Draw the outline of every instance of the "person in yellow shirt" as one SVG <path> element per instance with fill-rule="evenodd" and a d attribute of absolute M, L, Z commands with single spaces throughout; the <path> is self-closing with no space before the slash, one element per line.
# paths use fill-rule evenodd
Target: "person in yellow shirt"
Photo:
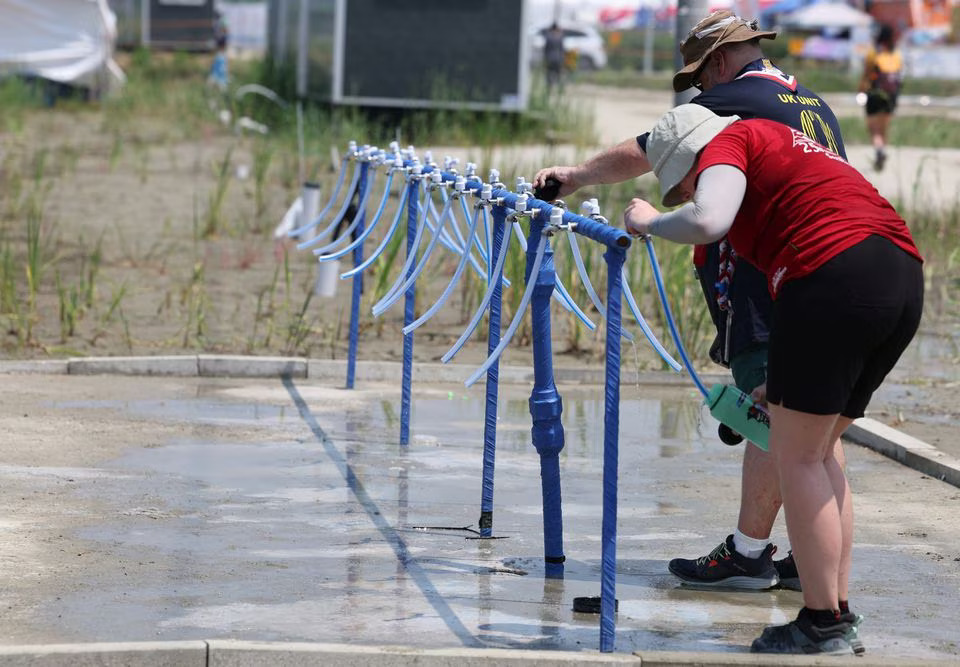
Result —
<path fill-rule="evenodd" d="M 859 92 L 867 94 L 865 107 L 867 128 L 870 134 L 875 153 L 874 168 L 879 171 L 883 169 L 886 159 L 886 149 L 889 126 L 895 109 L 903 78 L 902 72 L 903 66 L 901 54 L 896 47 L 893 29 L 889 25 L 883 24 L 879 28 L 873 47 L 866 57 L 863 75 L 860 82 Z"/>

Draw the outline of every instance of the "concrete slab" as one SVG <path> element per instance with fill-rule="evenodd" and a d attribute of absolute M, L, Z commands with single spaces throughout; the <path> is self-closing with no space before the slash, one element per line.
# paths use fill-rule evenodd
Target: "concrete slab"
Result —
<path fill-rule="evenodd" d="M 61 644 L 9 647 L 0 646 L 0 663 L 7 667 L 126 667 L 133 665 L 140 667 L 207 667 L 207 644 L 201 641 L 172 642 L 93 643 L 85 644 Z"/>
<path fill-rule="evenodd" d="M 64 374 L 68 372 L 69 361 L 65 359 L 59 360 L 0 360 L 0 374 Z"/>
<path fill-rule="evenodd" d="M 199 375 L 206 377 L 279 377 L 284 375 L 296 378 L 307 378 L 308 361 L 304 358 L 288 357 L 261 357 L 238 355 L 198 355 L 197 359 Z"/>
<path fill-rule="evenodd" d="M 68 373 L 75 375 L 102 375 L 173 376 L 181 377 L 197 375 L 198 371 L 198 364 L 196 355 L 173 355 L 169 356 L 72 358 L 68 362 Z"/>
<path fill-rule="evenodd" d="M 563 580 L 544 578 L 539 461 L 529 442 L 528 386 L 506 384 L 501 392 L 496 465 L 494 540 L 474 539 L 479 515 L 483 389 L 433 383 L 415 385 L 411 445 L 398 446 L 399 386 L 367 382 L 352 392 L 307 379 L 23 375 L 0 386 L 0 427 L 6 435 L 0 455 L 0 500 L 8 510 L 0 525 L 0 645 L 82 642 L 237 640 L 281 644 L 345 644 L 368 648 L 403 647 L 412 652 L 514 649 L 598 656 L 598 618 L 572 611 L 573 597 L 599 594 L 603 392 L 589 385 L 562 385 L 566 446 L 561 457 L 566 565 Z M 645 664 L 689 664 L 694 654 L 696 664 L 761 664 L 745 650 L 764 625 L 788 621 L 801 603 L 797 592 L 707 592 L 681 587 L 665 568 L 669 557 L 703 555 L 733 528 L 738 499 L 741 450 L 717 444 L 713 421 L 690 388 L 623 384 L 621 419 L 616 653 L 619 658 L 639 652 Z M 960 597 L 960 519 L 955 511 L 959 490 L 862 447 L 849 446 L 848 459 L 858 518 L 851 604 L 867 617 L 862 630 L 869 660 L 958 661 L 960 654 L 953 620 Z M 774 535 L 782 553 L 789 547 L 781 524 Z"/>
<path fill-rule="evenodd" d="M 490 664 L 521 667 L 562 667 L 586 665 L 628 665 L 648 667 L 718 667 L 765 666 L 770 664 L 770 657 L 747 654 L 712 654 L 692 652 L 642 651 L 629 654 L 503 649 L 427 649 L 404 646 L 364 646 L 345 644 L 262 642 L 230 640 L 213 640 L 208 642 L 178 642 L 104 643 L 0 648 L 0 658 L 4 665 L 28 665 L 36 667 L 136 665 L 140 667 L 189 667 L 194 664 L 209 667 L 304 667 L 309 666 L 340 667 L 485 667 Z M 955 663 L 939 661 L 862 657 L 856 659 L 857 667 L 932 667 Z M 836 657 L 784 656 L 777 659 L 777 664 L 783 666 L 837 665 Z"/>
<path fill-rule="evenodd" d="M 406 667 L 415 665 L 419 667 L 489 667 L 489 665 L 527 667 L 573 667 L 582 665 L 609 664 L 631 665 L 639 667 L 641 660 L 637 655 L 593 655 L 569 652 L 498 649 L 426 649 L 395 646 L 391 647 L 360 646 L 345 644 L 319 644 L 217 641 L 210 641 L 210 667 L 258 667 L 262 665 L 281 665 L 291 667 L 318 665 L 342 667 Z"/>
<path fill-rule="evenodd" d="M 960 487 L 960 460 L 926 443 L 870 418 L 862 418 L 855 421 L 845 433 L 845 438 L 851 441 L 868 447 L 910 467 L 954 486 Z"/>

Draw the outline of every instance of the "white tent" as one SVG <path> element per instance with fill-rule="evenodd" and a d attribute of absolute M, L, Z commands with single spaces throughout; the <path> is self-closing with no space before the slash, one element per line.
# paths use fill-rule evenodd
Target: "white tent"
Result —
<path fill-rule="evenodd" d="M 869 27 L 873 22 L 872 16 L 842 2 L 819 2 L 799 9 L 781 18 L 780 23 L 784 28 L 805 29 L 803 30 L 830 29 L 835 30 L 859 27 Z"/>
<path fill-rule="evenodd" d="M 34 76 L 56 82 L 89 88 L 98 94 L 123 81 L 125 76 L 112 58 L 116 39 L 116 18 L 105 0 L 0 0 L 0 75 L 19 74 Z"/>

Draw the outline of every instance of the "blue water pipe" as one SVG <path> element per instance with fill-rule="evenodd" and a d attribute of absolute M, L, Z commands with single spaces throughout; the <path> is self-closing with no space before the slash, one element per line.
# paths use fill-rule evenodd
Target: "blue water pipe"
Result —
<path fill-rule="evenodd" d="M 363 273 L 358 273 L 353 278 L 348 350 L 346 389 L 354 389 L 355 378 L 360 309 L 360 303 L 363 290 Z M 368 185 L 367 175 L 370 166 L 369 162 L 362 162 L 359 166 L 358 188 L 362 199 Z M 356 246 L 353 251 L 354 266 L 360 265 L 363 261 L 363 247 L 362 243 Z M 355 229 L 355 233 L 359 235 L 363 233 L 365 210 L 358 210 L 359 225 Z"/>
<path fill-rule="evenodd" d="M 466 242 L 461 236 L 454 217 L 449 218 L 455 232 L 453 236 L 448 233 L 444 225 L 439 225 L 440 214 L 431 199 L 427 208 L 430 213 L 426 219 L 428 227 L 433 234 L 439 227 L 440 233 L 440 243 L 455 254 L 461 255 L 464 251 L 463 247 Z M 468 260 L 471 267 L 479 278 L 485 278 L 485 271 L 476 258 L 471 254 Z M 441 189 L 444 199 L 446 204 L 446 193 Z M 444 181 L 452 182 L 444 175 Z M 486 257 L 482 256 L 482 261 L 486 263 Z"/>
<path fill-rule="evenodd" d="M 324 254 L 342 244 L 349 238 L 351 241 L 356 239 L 365 222 L 364 216 L 355 216 L 354 220 L 333 240 L 320 248 L 314 249 L 314 254 L 319 255 Z M 356 210 L 366 210 L 367 202 L 373 190 L 376 173 L 375 169 L 371 171 L 370 167 L 378 165 L 377 158 L 371 156 L 367 152 L 361 164 L 361 175 L 363 171 L 363 165 L 367 165 L 365 187 L 357 189 L 361 194 Z M 319 235 L 311 239 L 298 243 L 297 248 L 301 250 L 315 246 L 322 240 L 323 236 Z M 345 215 L 349 205 L 348 199 L 341 215 L 335 218 L 331 226 L 340 224 L 341 216 Z M 386 185 L 389 190 L 389 178 Z"/>
<path fill-rule="evenodd" d="M 354 267 L 348 271 L 340 274 L 340 280 L 345 280 L 357 273 L 359 273 L 375 262 L 380 255 L 386 248 L 400 224 L 400 220 L 407 209 L 407 195 L 409 191 L 405 185 L 400 192 L 400 200 L 397 204 L 397 209 L 389 226 L 380 243 L 363 263 Z M 334 259 L 341 253 L 348 252 L 354 248 L 349 246 L 333 254 L 321 257 L 321 261 L 328 259 Z M 380 219 L 381 210 L 370 226 L 371 230 L 376 221 Z"/>
<path fill-rule="evenodd" d="M 452 277 L 436 302 L 414 322 L 404 327 L 403 332 L 405 334 L 418 328 L 432 318 L 446 302 L 461 278 L 469 259 L 478 221 L 480 217 L 480 208 L 476 206 L 468 228 L 468 236 L 465 240 L 465 250 L 462 254 Z"/>
<path fill-rule="evenodd" d="M 349 161 L 355 164 L 350 184 L 347 189 L 346 196 L 334 218 L 323 231 L 313 236 L 317 242 L 331 235 L 336 229 L 346 212 L 359 184 L 361 173 L 360 165 L 365 164 L 360 158 L 365 151 L 358 151 L 355 142 L 351 142 L 351 146 L 348 154 L 344 159 L 344 164 Z M 341 186 L 345 169 L 341 169 L 341 177 L 336 185 L 334 194 L 328 203 L 317 217 L 298 228 L 288 232 L 288 236 L 295 238 L 301 236 L 319 225 L 334 203 Z"/>
<path fill-rule="evenodd" d="M 312 250 L 313 254 L 319 257 L 321 261 L 336 259 L 351 252 L 356 245 L 363 243 L 366 239 L 376 228 L 385 210 L 389 197 L 396 168 L 392 166 L 388 171 L 386 180 L 380 202 L 374 214 L 362 234 L 353 234 L 353 239 L 348 245 L 334 252 L 333 247 L 341 243 L 339 238 L 326 246 Z M 352 233 L 354 229 L 348 228 L 343 234 Z M 362 209 L 366 204 L 366 200 L 357 207 Z M 369 186 L 368 193 L 373 189 Z"/>
<path fill-rule="evenodd" d="M 623 267 L 626 256 L 625 250 L 617 246 L 608 246 L 604 256 L 607 266 L 606 338 L 604 405 L 603 490 L 601 553 L 601 591 L 600 652 L 613 652 L 615 638 L 618 478 L 619 421 Z"/>
<path fill-rule="evenodd" d="M 647 250 L 658 293 L 663 307 L 668 327 L 682 361 L 689 375 L 697 388 L 706 400 L 708 391 L 696 372 L 687 355 L 674 320 L 665 289 L 651 237 L 643 237 Z"/>
<path fill-rule="evenodd" d="M 394 216 L 383 238 L 378 246 L 364 262 L 341 275 L 339 279 L 344 280 L 364 270 L 377 259 L 387 246 L 392 238 L 395 232 L 399 227 L 399 222 L 406 210 L 406 202 L 410 189 L 404 186 L 401 191 L 401 197 Z"/>
<path fill-rule="evenodd" d="M 373 307 L 373 315 L 378 316 L 387 310 L 399 297 L 413 286 L 414 282 L 423 270 L 432 255 L 441 236 L 439 232 L 443 227 L 447 218 L 450 214 L 453 203 L 462 195 L 462 190 L 448 197 L 437 223 L 438 231 L 427 245 L 415 267 L 405 273 L 403 282 Z M 436 189 L 442 189 L 446 184 L 439 178 L 439 172 L 433 172 L 433 176 L 427 186 L 429 193 Z"/>
<path fill-rule="evenodd" d="M 525 280 L 535 285 L 530 307 L 531 311 L 534 381 L 534 386 L 528 403 L 533 422 L 531 433 L 532 443 L 540 457 L 544 542 L 545 578 L 562 578 L 564 573 L 563 530 L 559 455 L 564 445 L 564 431 L 561 420 L 562 400 L 556 388 L 553 373 L 550 310 L 550 301 L 556 282 L 552 251 L 548 238 L 542 236 L 545 226 L 543 214 L 531 218 L 528 246 Z"/>
<path fill-rule="evenodd" d="M 556 289 L 552 297 L 566 310 L 573 313 L 588 329 L 592 331 L 596 329 L 596 325 L 579 307 L 567 291 L 562 282 L 558 278 Z M 524 252 L 526 252 L 528 247 L 526 238 L 519 223 L 514 223 L 515 233 Z"/>
<path fill-rule="evenodd" d="M 345 179 L 345 176 L 347 171 L 346 167 L 349 161 L 353 159 L 357 150 L 356 142 L 352 140 L 349 144 L 347 154 L 342 158 L 338 175 L 338 179 L 333 192 L 329 200 L 322 210 L 318 213 L 316 217 L 306 223 L 299 228 L 292 230 L 288 233 L 289 237 L 294 238 L 300 235 L 318 225 L 332 207 L 338 197 Z"/>
<path fill-rule="evenodd" d="M 488 283 L 487 289 L 474 315 L 459 338 L 454 344 L 441 358 L 442 363 L 447 363 L 453 358 L 466 342 L 477 326 L 485 313 L 495 290 L 496 284 L 492 282 Z M 501 248 L 497 255 L 492 275 L 496 277 L 497 282 L 501 281 L 503 269 L 509 246 L 512 228 L 507 228 Z"/>
<path fill-rule="evenodd" d="M 608 226 L 604 220 L 575 216 L 535 199 L 529 201 L 530 235 L 526 251 L 525 280 L 527 284 L 520 315 L 529 302 L 533 334 L 534 386 L 528 401 L 533 423 L 531 436 L 541 460 L 545 574 L 546 578 L 562 578 L 564 569 L 563 536 L 559 456 L 563 448 L 562 402 L 553 377 L 551 340 L 550 301 L 558 291 L 549 234 L 559 230 L 574 231 L 607 245 L 608 286 L 606 308 L 598 307 L 607 319 L 605 402 L 601 607 L 601 651 L 613 651 L 616 560 L 616 531 L 620 361 L 625 252 L 631 241 L 624 232 Z M 526 194 L 515 195 L 504 189 L 472 181 L 465 187 L 493 200 L 493 219 L 487 246 L 490 315 L 489 322 L 486 408 L 484 436 L 484 467 L 481 504 L 481 537 L 492 537 L 493 492 L 499 360 L 504 341 L 500 335 L 500 302 L 503 283 L 502 268 L 513 220 L 507 217 L 508 208 L 523 214 L 529 206 Z M 407 264 L 397 288 L 405 293 L 404 362 L 401 414 L 401 444 L 409 442 L 409 415 L 412 361 L 415 268 L 410 254 L 416 254 L 417 239 L 425 225 L 418 194 L 422 175 L 412 175 L 404 192 L 407 204 Z M 674 340 L 691 375 L 701 388 L 683 349 L 666 298 L 653 249 L 648 242 L 654 274 Z M 352 386 L 351 361 L 355 360 L 359 275 L 355 275 L 351 328 L 351 358 L 348 362 L 348 386 Z M 363 201 L 369 187 L 368 162 L 361 162 L 356 186 Z M 465 238 L 458 272 L 462 272 L 472 247 Z M 355 243 L 355 266 L 363 265 L 362 243 Z M 435 237 L 442 233 L 446 212 L 438 215 Z M 363 218 L 354 227 L 354 236 L 365 236 Z M 477 217 L 470 224 L 471 237 L 476 235 Z M 595 305 L 600 298 L 590 294 Z M 379 220 L 383 202 L 376 213 Z M 580 261 L 577 269 L 586 272 Z M 453 202 L 446 201 L 445 212 Z"/>
<path fill-rule="evenodd" d="M 493 263 L 486 250 L 480 242 L 479 243 L 479 238 L 475 241 L 482 260 L 489 268 Z M 467 220 L 471 219 L 466 198 L 461 198 L 461 208 L 464 216 Z"/>
<path fill-rule="evenodd" d="M 401 391 L 400 445 L 405 446 L 409 443 L 411 408 L 413 354 L 414 332 L 403 333 L 402 383 Z M 416 253 L 416 238 L 418 229 L 419 205 L 417 194 L 421 184 L 421 178 L 416 169 L 409 177 L 407 202 L 408 202 L 406 239 L 407 265 L 406 276 L 410 276 L 414 269 L 412 259 Z M 413 322 L 415 310 L 415 285 L 411 282 L 404 295 L 404 323 L 407 327 Z M 428 190 L 427 194 L 428 202 L 430 195 Z"/>
<path fill-rule="evenodd" d="M 498 413 L 498 396 L 499 362 L 491 365 L 487 372 L 485 392 L 484 440 L 482 474 L 481 513 L 479 524 L 481 537 L 488 538 L 492 537 L 493 525 L 493 509 L 494 475 L 496 443 L 496 429 Z M 488 316 L 488 355 L 498 346 L 500 339 L 502 295 L 502 282 L 490 266 L 489 280 L 493 287 Z M 505 229 L 508 224 L 506 207 L 498 205 L 492 209 L 493 227 L 490 249 L 494 257 L 499 255 L 503 244 Z"/>

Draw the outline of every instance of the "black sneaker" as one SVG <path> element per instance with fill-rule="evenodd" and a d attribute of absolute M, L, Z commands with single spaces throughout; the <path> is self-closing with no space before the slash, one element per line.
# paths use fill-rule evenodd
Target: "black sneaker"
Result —
<path fill-rule="evenodd" d="M 885 151 L 881 149 L 878 149 L 875 156 L 874 167 L 877 172 L 882 171 L 884 167 L 887 157 Z"/>
<path fill-rule="evenodd" d="M 821 627 L 813 624 L 810 611 L 804 606 L 794 621 L 785 625 L 766 627 L 759 638 L 754 640 L 751 646 L 751 652 L 782 654 L 809 654 L 854 655 L 855 651 L 846 637 L 853 626 L 853 614 L 844 614 L 834 623 L 828 626 Z"/>
<path fill-rule="evenodd" d="M 705 587 L 718 587 L 753 590 L 764 590 L 776 586 L 779 580 L 772 558 L 776 548 L 773 544 L 769 544 L 758 558 L 748 558 L 738 553 L 734 547 L 733 534 L 706 556 L 693 560 L 677 558 L 670 561 L 668 565 L 669 571 L 687 584 Z"/>
<path fill-rule="evenodd" d="M 797 591 L 801 591 L 802 589 L 796 563 L 792 555 L 792 551 L 783 559 L 773 563 L 776 569 L 779 579 L 779 588 L 787 589 Z"/>

